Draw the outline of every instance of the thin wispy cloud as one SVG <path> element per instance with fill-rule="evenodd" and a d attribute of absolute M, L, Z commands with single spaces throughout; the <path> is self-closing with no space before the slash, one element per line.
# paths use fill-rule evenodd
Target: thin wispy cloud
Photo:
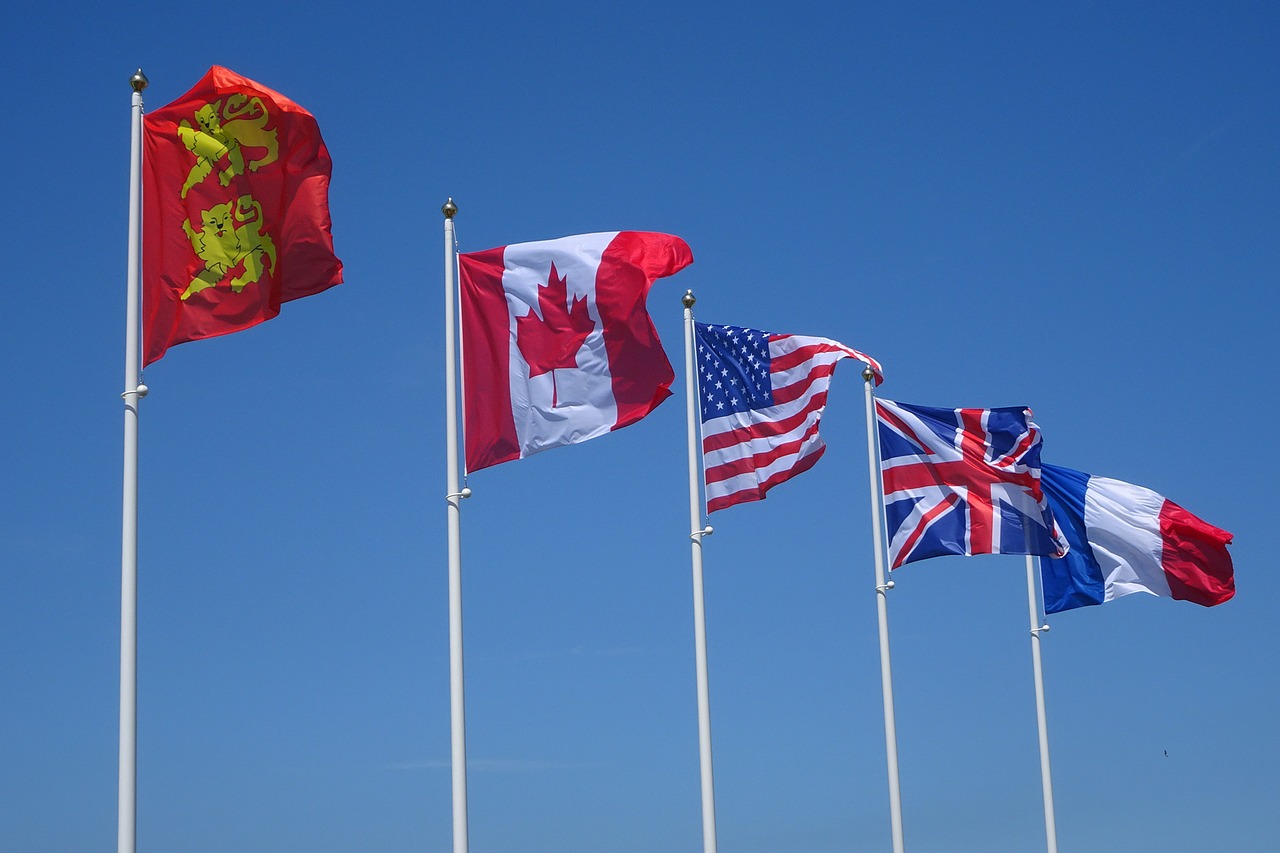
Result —
<path fill-rule="evenodd" d="M 480 758 L 467 760 L 468 771 L 505 774 L 550 771 L 555 770 L 575 770 L 590 769 L 598 765 L 585 763 L 524 759 Z M 449 769 L 452 765 L 448 759 L 428 759 L 427 760 L 400 762 L 390 766 L 393 770 Z"/>
<path fill-rule="evenodd" d="M 644 648 L 636 646 L 608 648 L 591 648 L 578 646 L 571 649 L 570 653 L 573 657 L 588 658 L 610 658 L 639 656 L 644 653 Z"/>
<path fill-rule="evenodd" d="M 529 650 L 513 655 L 481 655 L 476 659 L 494 662 L 517 663 L 540 661 L 551 661 L 571 659 L 588 660 L 613 659 L 627 657 L 642 657 L 646 650 L 640 646 L 632 646 L 597 648 L 582 646 L 568 648 Z"/>
<path fill-rule="evenodd" d="M 1264 103 L 1261 98 L 1255 98 L 1238 106 L 1228 114 L 1226 118 L 1202 132 L 1173 156 L 1156 177 L 1153 183 L 1154 187 L 1161 188 L 1176 175 L 1181 172 L 1192 169 L 1205 150 L 1210 149 L 1230 133 L 1237 130 L 1251 119 L 1257 116 Z"/>

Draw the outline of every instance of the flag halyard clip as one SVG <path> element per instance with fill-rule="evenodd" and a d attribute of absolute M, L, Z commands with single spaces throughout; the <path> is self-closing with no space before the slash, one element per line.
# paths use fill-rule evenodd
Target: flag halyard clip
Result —
<path fill-rule="evenodd" d="M 691 541 L 692 540 L 700 543 L 702 537 L 712 535 L 714 532 L 714 528 L 708 524 L 702 529 L 694 532 L 690 534 Z"/>

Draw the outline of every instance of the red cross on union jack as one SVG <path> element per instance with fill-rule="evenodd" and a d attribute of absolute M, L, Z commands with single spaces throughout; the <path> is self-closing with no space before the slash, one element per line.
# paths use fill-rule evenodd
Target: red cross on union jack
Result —
<path fill-rule="evenodd" d="M 972 555 L 986 553 L 1061 555 L 1066 549 L 1044 500 L 1039 484 L 1041 434 L 1030 418 L 1030 410 L 1019 407 L 984 409 L 944 409 L 876 401 L 886 522 L 889 535 L 890 566 L 895 568 L 912 561 L 948 554 Z"/>

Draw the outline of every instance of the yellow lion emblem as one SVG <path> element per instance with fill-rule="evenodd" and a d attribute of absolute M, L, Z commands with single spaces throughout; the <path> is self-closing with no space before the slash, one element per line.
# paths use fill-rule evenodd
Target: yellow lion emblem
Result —
<path fill-rule="evenodd" d="M 247 163 L 248 169 L 253 171 L 278 160 L 277 130 L 265 128 L 270 116 L 261 98 L 237 93 L 227 97 L 204 105 L 195 112 L 196 128 L 184 119 L 180 121 L 177 133 L 184 146 L 197 157 L 181 190 L 181 197 L 186 198 L 189 190 L 207 178 L 225 158 L 227 165 L 217 173 L 221 186 L 228 186 L 232 178 L 245 172 L 246 162 L 243 147 L 263 149 L 262 156 Z"/>
<path fill-rule="evenodd" d="M 262 207 L 251 195 L 242 195 L 233 203 L 220 204 L 201 212 L 201 226 L 199 232 L 193 228 L 189 219 L 184 219 L 183 228 L 197 255 L 205 263 L 205 269 L 198 273 L 181 296 L 182 300 L 218 284 L 235 268 L 242 265 L 243 271 L 230 279 L 230 289 L 235 293 L 240 293 L 247 284 L 258 282 L 264 273 L 273 271 L 276 263 L 276 248 L 270 235 L 262 233 Z"/>

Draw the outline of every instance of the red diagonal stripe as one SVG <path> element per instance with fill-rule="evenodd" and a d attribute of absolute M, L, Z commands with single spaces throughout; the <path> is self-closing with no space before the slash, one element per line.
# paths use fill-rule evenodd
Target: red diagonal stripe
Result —
<path fill-rule="evenodd" d="M 946 498 L 924 514 L 914 530 L 898 551 L 898 556 L 891 568 L 897 568 L 901 566 L 916 544 L 933 521 L 955 506 L 961 500 L 956 493 L 949 493 Z"/>
<path fill-rule="evenodd" d="M 773 389 L 772 396 L 775 405 L 789 403 L 803 396 L 816 381 L 832 376 L 836 363 L 815 365 L 813 369 L 804 377 L 785 386 Z"/>
<path fill-rule="evenodd" d="M 815 422 L 800 436 L 795 439 L 772 446 L 767 450 L 708 468 L 705 473 L 706 481 L 709 484 L 767 467 L 779 459 L 797 452 L 803 444 L 818 432 L 819 423 Z"/>
<path fill-rule="evenodd" d="M 708 512 L 713 512 L 732 505 L 764 499 L 766 492 L 774 486 L 808 470 L 821 458 L 825 451 L 825 447 L 821 447 L 814 452 L 799 459 L 792 468 L 776 473 L 754 488 L 746 488 L 730 494 L 717 497 L 708 501 Z"/>
<path fill-rule="evenodd" d="M 827 391 L 815 395 L 804 408 L 795 414 L 780 420 L 757 423 L 704 437 L 702 446 L 704 454 L 748 441 L 752 439 L 765 438 L 787 434 L 799 427 L 814 410 L 825 406 Z"/>

